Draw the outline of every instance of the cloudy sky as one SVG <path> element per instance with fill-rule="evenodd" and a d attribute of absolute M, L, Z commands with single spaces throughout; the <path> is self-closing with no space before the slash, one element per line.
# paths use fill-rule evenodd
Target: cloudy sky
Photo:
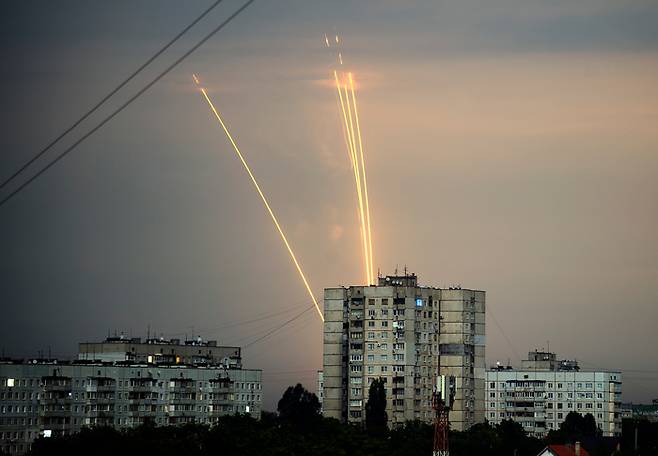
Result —
<path fill-rule="evenodd" d="M 658 83 L 658 2 L 646 0 L 355 1 L 260 0 L 114 120 L 0 209 L 0 345 L 7 356 L 31 356 L 49 348 L 58 356 L 73 356 L 78 341 L 101 339 L 110 331 L 145 336 L 148 327 L 165 336 L 199 335 L 226 343 L 249 344 L 309 306 L 307 294 L 255 191 L 192 82 L 191 72 L 197 73 L 218 105 L 280 219 L 317 296 L 326 287 L 363 282 L 353 179 L 343 144 L 335 95 L 329 83 L 334 59 L 324 46 L 324 32 L 343 36 L 345 62 L 357 77 L 368 177 L 376 268 L 389 273 L 406 265 L 428 286 L 460 285 L 487 291 L 487 362 L 518 362 L 530 349 L 547 347 L 588 367 L 624 370 L 624 401 L 646 401 L 658 396 Z M 4 178 L 49 142 L 206 8 L 212 1 L 93 1 L 7 1 L 0 19 L 0 126 L 0 179 Z M 312 389 L 322 361 L 321 321 L 309 311 L 284 329 L 244 350 L 245 365 L 265 369 L 266 407 L 273 408 L 285 386 L 299 380 Z M 239 1 L 225 0 L 204 22 L 54 151 L 62 150 L 240 5 Z"/>

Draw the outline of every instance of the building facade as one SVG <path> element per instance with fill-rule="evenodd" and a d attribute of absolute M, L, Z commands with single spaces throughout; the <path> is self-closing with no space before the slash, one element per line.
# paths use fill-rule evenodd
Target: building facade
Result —
<path fill-rule="evenodd" d="M 520 423 L 529 434 L 538 437 L 544 437 L 548 432 L 559 428 L 569 412 L 577 412 L 584 415 L 591 412 L 604 436 L 621 436 L 621 406 L 622 376 L 620 372 L 610 371 L 584 371 L 580 369 L 577 362 L 569 360 L 558 361 L 554 353 L 535 351 L 529 353 L 528 359 L 523 361 L 521 369 L 497 366 L 487 371 L 486 395 L 485 406 L 487 419 L 494 425 L 506 419 L 512 419 Z"/>
<path fill-rule="evenodd" d="M 391 427 L 416 419 L 428 422 L 433 421 L 432 394 L 437 374 L 454 376 L 456 381 L 456 395 L 450 418 L 452 429 L 462 430 L 484 420 L 485 344 L 485 292 L 458 288 L 444 289 L 418 286 L 417 275 L 379 277 L 377 285 L 325 288 L 324 302 L 323 415 L 354 423 L 365 423 L 365 409 L 370 385 L 375 378 L 382 378 L 385 382 L 389 423 Z"/>
<path fill-rule="evenodd" d="M 0 448 L 10 454 L 20 454 L 28 451 L 32 442 L 39 436 L 45 437 L 75 433 L 85 426 L 111 426 L 117 428 L 127 428 L 149 423 L 156 425 L 176 425 L 194 422 L 212 425 L 221 416 L 244 412 L 257 418 L 261 415 L 262 397 L 262 370 L 241 368 L 235 359 L 227 365 L 221 363 L 207 364 L 172 364 L 124 361 L 79 360 L 72 362 L 49 360 L 16 361 L 6 360 L 0 362 Z M 168 344 L 175 350 L 181 347 L 176 344 Z"/>

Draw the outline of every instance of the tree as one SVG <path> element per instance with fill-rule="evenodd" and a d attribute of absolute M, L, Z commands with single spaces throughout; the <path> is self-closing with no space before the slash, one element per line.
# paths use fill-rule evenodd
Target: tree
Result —
<path fill-rule="evenodd" d="M 305 427 L 316 422 L 320 416 L 320 404 L 316 395 L 306 390 L 299 382 L 297 385 L 288 387 L 279 401 L 277 407 L 280 419 L 285 422 L 301 427 Z"/>
<path fill-rule="evenodd" d="M 385 433 L 387 429 L 388 416 L 386 410 L 386 393 L 383 379 L 379 378 L 374 380 L 371 384 L 369 390 L 369 395 L 366 407 L 366 427 L 368 431 L 375 433 Z"/>

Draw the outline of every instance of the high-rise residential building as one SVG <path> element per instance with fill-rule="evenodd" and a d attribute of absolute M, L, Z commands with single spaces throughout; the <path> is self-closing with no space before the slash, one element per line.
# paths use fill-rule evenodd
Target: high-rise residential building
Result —
<path fill-rule="evenodd" d="M 95 344 L 80 344 L 79 359 L 74 361 L 50 360 L 0 360 L 0 448 L 10 454 L 20 454 L 28 451 L 33 441 L 39 436 L 65 435 L 77 432 L 86 426 L 110 426 L 118 428 L 127 428 L 149 423 L 156 425 L 175 425 L 193 422 L 213 425 L 220 416 L 244 413 L 260 418 L 262 402 L 262 371 L 257 369 L 242 369 L 239 347 L 221 347 L 212 342 L 204 342 L 198 339 L 181 344 L 178 340 L 150 339 L 143 343 L 137 339 L 110 338 L 88 351 Z"/>
<path fill-rule="evenodd" d="M 552 430 L 558 429 L 570 411 L 583 414 L 592 413 L 604 436 L 621 436 L 621 406 L 622 376 L 620 371 L 582 370 L 575 360 L 558 360 L 555 353 L 535 350 L 529 353 L 527 360 L 523 360 L 521 369 L 497 365 L 487 371 L 486 396 L 485 403 L 486 417 L 494 425 L 508 418 L 519 422 L 530 435 L 542 437 Z"/>
<path fill-rule="evenodd" d="M 457 287 L 445 289 L 419 286 L 417 275 L 406 274 L 402 275 L 378 277 L 378 285 L 326 288 L 324 295 L 323 415 L 354 423 L 364 423 L 369 386 L 374 379 L 382 378 L 385 383 L 389 423 L 391 427 L 416 418 L 430 423 L 433 419 L 432 394 L 437 374 L 455 376 L 456 394 L 454 404 L 450 414 L 451 428 L 458 430 L 464 430 L 476 423 L 484 421 L 485 342 L 485 292 Z"/>

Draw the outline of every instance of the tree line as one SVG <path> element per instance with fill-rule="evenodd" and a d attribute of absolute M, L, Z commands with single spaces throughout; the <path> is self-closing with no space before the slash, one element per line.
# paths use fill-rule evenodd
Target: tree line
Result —
<path fill-rule="evenodd" d="M 221 417 L 216 425 L 190 424 L 182 426 L 156 426 L 147 424 L 136 428 L 119 430 L 109 427 L 86 428 L 74 435 L 37 439 L 28 454 L 34 456 L 58 454 L 81 455 L 157 454 L 161 456 L 180 455 L 202 456 L 209 455 L 248 456 L 277 455 L 378 456 L 408 456 L 431 455 L 433 444 L 433 426 L 420 421 L 410 421 L 393 429 L 387 428 L 386 401 L 384 383 L 376 379 L 371 385 L 366 410 L 365 426 L 350 425 L 322 416 L 317 396 L 303 388 L 301 384 L 289 387 L 278 402 L 277 413 L 264 412 L 259 420 L 243 414 Z M 584 416 L 571 412 L 558 430 L 552 431 L 542 440 L 527 435 L 519 423 L 508 419 L 495 426 L 487 422 L 478 424 L 463 432 L 451 431 L 449 436 L 451 456 L 463 456 L 480 454 L 493 455 L 536 456 L 547 444 L 582 442 L 591 456 L 634 455 L 632 441 L 625 437 L 620 452 L 610 447 L 610 442 L 602 438 L 593 416 L 589 414 Z M 643 454 L 658 454 L 658 424 L 652 428 L 643 425 Z M 625 422 L 624 434 L 631 433 L 632 422 Z"/>

